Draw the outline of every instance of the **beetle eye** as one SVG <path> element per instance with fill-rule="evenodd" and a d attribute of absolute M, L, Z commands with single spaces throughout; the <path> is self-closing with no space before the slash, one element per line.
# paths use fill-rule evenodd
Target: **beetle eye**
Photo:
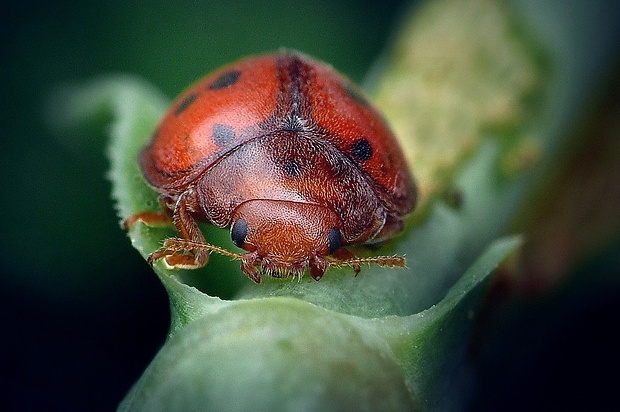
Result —
<path fill-rule="evenodd" d="M 240 220 L 235 221 L 231 228 L 231 237 L 234 244 L 240 248 L 243 248 L 244 243 L 248 233 L 248 226 L 247 221 L 243 219 L 238 219 Z"/>
<path fill-rule="evenodd" d="M 341 235 L 340 231 L 338 227 L 334 227 L 329 231 L 328 238 L 328 242 L 329 254 L 332 254 L 336 252 L 341 246 Z"/>

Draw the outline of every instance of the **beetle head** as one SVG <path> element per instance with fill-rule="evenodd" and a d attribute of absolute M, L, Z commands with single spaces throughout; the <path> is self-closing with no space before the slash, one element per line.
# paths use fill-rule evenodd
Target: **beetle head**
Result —
<path fill-rule="evenodd" d="M 249 200 L 240 205 L 232 212 L 231 238 L 236 245 L 248 251 L 242 258 L 242 270 L 252 279 L 256 281 L 260 279 L 259 268 L 265 273 L 275 277 L 292 276 L 301 277 L 307 267 L 311 267 L 311 274 L 316 280 L 320 279 L 329 264 L 324 257 L 337 251 L 342 246 L 341 220 L 336 213 L 325 207 L 317 204 L 277 200 Z"/>

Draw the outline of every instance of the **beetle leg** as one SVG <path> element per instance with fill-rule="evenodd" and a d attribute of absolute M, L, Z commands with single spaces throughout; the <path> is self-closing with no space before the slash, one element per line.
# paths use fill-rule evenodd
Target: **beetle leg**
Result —
<path fill-rule="evenodd" d="M 178 197 L 171 217 L 180 237 L 199 244 L 205 244 L 206 240 L 191 213 L 196 209 L 195 190 L 189 189 Z M 189 250 L 187 254 L 183 254 L 177 251 L 165 255 L 165 259 L 167 264 L 173 267 L 184 268 L 190 269 L 203 267 L 207 264 L 209 257 L 209 252 L 205 249 L 199 249 L 195 250 Z M 160 203 L 169 207 L 163 209 L 169 209 L 170 204 L 163 203 L 170 200 L 160 196 Z"/>
<path fill-rule="evenodd" d="M 122 222 L 122 228 L 125 230 L 129 230 L 132 226 L 138 222 L 141 222 L 149 226 L 166 226 L 172 223 L 171 219 L 165 214 L 158 212 L 144 211 L 135 214 L 129 217 Z"/>
<path fill-rule="evenodd" d="M 324 257 L 315 256 L 310 262 L 310 274 L 314 280 L 319 281 L 322 277 L 325 271 L 329 265 L 328 261 Z"/>
<path fill-rule="evenodd" d="M 126 218 L 122 223 L 122 227 L 125 231 L 129 229 L 138 222 L 141 222 L 149 226 L 167 226 L 172 224 L 172 219 L 175 200 L 173 197 L 166 195 L 160 195 L 158 199 L 162 212 L 146 211 L 140 212 Z"/>
<path fill-rule="evenodd" d="M 201 245 L 207 243 L 195 220 L 191 214 L 196 208 L 195 192 L 191 189 L 178 196 L 178 199 L 164 195 L 160 196 L 159 201 L 164 213 L 159 215 L 161 220 L 165 219 L 172 220 L 180 237 Z M 177 249 L 172 249 L 164 247 L 152 253 L 148 258 L 148 262 L 152 264 L 155 261 L 164 258 L 167 265 L 174 268 L 194 269 L 202 267 L 207 264 L 209 257 L 209 250 L 206 248 L 197 248 L 193 250 L 187 250 L 183 253 Z M 142 215 L 138 214 L 138 220 Z M 153 212 L 143 212 L 147 214 Z"/>
<path fill-rule="evenodd" d="M 261 282 L 261 277 L 260 273 L 257 268 L 258 255 L 256 251 L 243 254 L 241 258 L 242 262 L 241 267 L 242 271 L 253 281 L 258 284 L 262 283 Z"/>

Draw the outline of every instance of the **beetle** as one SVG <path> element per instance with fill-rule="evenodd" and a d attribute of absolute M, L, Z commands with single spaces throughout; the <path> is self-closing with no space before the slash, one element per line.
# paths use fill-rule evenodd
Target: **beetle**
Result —
<path fill-rule="evenodd" d="M 150 225 L 172 220 L 180 238 L 167 239 L 163 247 L 149 256 L 150 263 L 163 258 L 169 266 L 177 268 L 198 268 L 207 264 L 210 252 L 215 251 L 241 260 L 241 269 L 253 281 L 260 284 L 261 272 L 275 277 L 292 276 L 301 277 L 308 267 L 314 280 L 320 280 L 328 266 L 350 265 L 359 273 L 361 263 L 374 263 L 387 266 L 405 266 L 403 257 L 358 258 L 345 246 L 377 243 L 394 236 L 403 229 L 403 219 L 416 205 L 417 188 L 397 141 L 381 116 L 358 87 L 328 65 L 294 51 L 283 50 L 276 53 L 247 58 L 220 69 L 200 80 L 179 96 L 165 115 L 152 139 L 140 153 L 139 162 L 145 179 L 160 195 L 161 213 L 141 212 L 124 221 L 127 228 L 139 220 Z M 247 252 L 240 255 L 207 243 L 198 225 L 199 220 L 220 227 L 229 227 L 233 243 Z"/>

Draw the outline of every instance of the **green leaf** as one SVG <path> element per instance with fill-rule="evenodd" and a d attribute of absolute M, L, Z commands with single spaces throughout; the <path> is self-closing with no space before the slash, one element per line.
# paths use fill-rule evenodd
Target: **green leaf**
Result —
<path fill-rule="evenodd" d="M 284 410 L 346 410 L 350 409 L 375 410 L 412 410 L 414 405 L 398 364 L 386 354 L 387 345 L 372 334 L 365 334 L 347 319 L 342 316 L 298 299 L 278 297 L 237 301 L 215 313 L 198 319 L 177 332 L 164 346 L 121 405 L 120 410 L 226 410 L 235 411 L 250 410 L 261 411 Z"/>
<path fill-rule="evenodd" d="M 492 245 L 438 304 L 418 314 L 402 317 L 393 316 L 380 319 L 365 319 L 329 311 L 298 299 L 279 297 L 237 301 L 197 319 L 169 339 L 121 405 L 120 410 L 250 410 L 260 411 L 283 410 L 432 410 L 436 408 L 455 407 L 462 398 L 457 384 L 464 371 L 462 367 L 467 338 L 488 276 L 520 243 L 519 238 L 507 238 Z"/>
<path fill-rule="evenodd" d="M 468 372 L 464 367 L 468 347 L 467 343 L 484 293 L 491 273 L 521 245 L 521 239 L 517 237 L 508 237 L 494 242 L 451 289 L 439 303 L 417 314 L 405 317 L 390 317 L 383 319 L 366 321 L 378 327 L 377 334 L 384 337 L 389 343 L 404 371 L 405 379 L 414 394 L 418 407 L 422 410 L 458 410 L 462 408 L 467 393 L 462 386 Z"/>

